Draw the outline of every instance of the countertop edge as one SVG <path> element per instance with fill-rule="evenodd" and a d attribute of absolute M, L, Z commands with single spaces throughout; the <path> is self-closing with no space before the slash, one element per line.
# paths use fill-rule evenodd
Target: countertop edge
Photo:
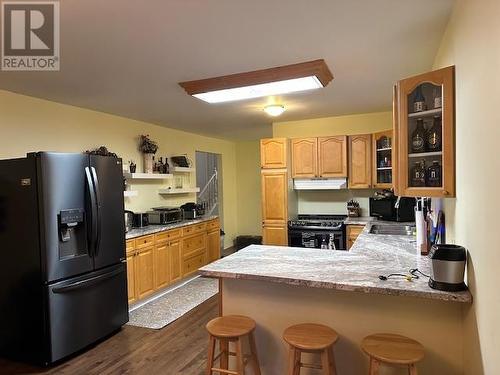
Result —
<path fill-rule="evenodd" d="M 194 225 L 200 223 L 213 220 L 220 217 L 217 215 L 209 215 L 211 216 L 197 218 L 192 220 L 187 220 L 175 223 L 163 225 L 150 225 L 146 227 L 140 228 L 134 228 L 125 235 L 126 240 L 134 239 L 142 236 L 154 234 L 166 231 L 185 227 L 190 225 Z M 137 233 L 132 232 L 137 230 Z"/>
<path fill-rule="evenodd" d="M 472 303 L 472 295 L 468 290 L 464 292 L 464 299 L 458 298 L 452 295 L 445 294 L 427 293 L 419 291 L 394 289 L 386 287 L 360 286 L 350 285 L 339 283 L 316 281 L 300 280 L 289 278 L 248 274 L 204 270 L 202 268 L 197 271 L 201 276 L 215 278 L 241 279 L 246 280 L 265 281 L 296 286 L 300 286 L 336 290 L 350 292 L 356 292 L 366 294 L 376 294 L 396 296 L 416 297 L 422 299 L 429 299 L 447 302 L 451 302 L 468 304 Z"/>

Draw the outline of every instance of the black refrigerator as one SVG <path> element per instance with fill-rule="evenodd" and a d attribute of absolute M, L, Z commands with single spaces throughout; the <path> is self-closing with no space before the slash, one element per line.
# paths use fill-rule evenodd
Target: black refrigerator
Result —
<path fill-rule="evenodd" d="M 23 159 L 0 160 L 0 355 L 17 360 L 44 365 L 48 365 L 78 351 L 118 330 L 128 319 L 122 162 L 119 158 L 70 153 L 37 152 L 29 154 Z"/>

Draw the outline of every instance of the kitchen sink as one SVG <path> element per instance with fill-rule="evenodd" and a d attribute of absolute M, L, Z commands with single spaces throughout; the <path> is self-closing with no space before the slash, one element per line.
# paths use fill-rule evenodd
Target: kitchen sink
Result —
<path fill-rule="evenodd" d="M 415 231 L 415 226 L 411 225 L 403 225 L 389 224 L 383 225 L 377 224 L 373 224 L 370 229 L 369 233 L 373 234 L 390 235 L 405 235 L 412 236 Z"/>

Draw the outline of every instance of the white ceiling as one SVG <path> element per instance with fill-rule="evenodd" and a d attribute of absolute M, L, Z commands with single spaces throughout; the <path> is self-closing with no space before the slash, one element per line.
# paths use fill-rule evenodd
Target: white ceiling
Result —
<path fill-rule="evenodd" d="M 327 88 L 304 93 L 292 94 L 273 99 L 287 106 L 287 112 L 278 119 L 285 121 L 391 109 L 393 83 L 401 78 L 430 69 L 453 5 L 453 0 L 153 0 L 146 1 L 118 0 L 63 0 L 61 4 L 61 72 L 0 72 L 0 88 L 54 101 L 97 110 L 192 132 L 230 139 L 254 139 L 270 135 L 272 120 L 261 110 L 271 99 L 265 98 L 215 105 L 210 105 L 185 94 L 178 82 L 267 68 L 322 58 L 326 60 L 335 78 Z"/>

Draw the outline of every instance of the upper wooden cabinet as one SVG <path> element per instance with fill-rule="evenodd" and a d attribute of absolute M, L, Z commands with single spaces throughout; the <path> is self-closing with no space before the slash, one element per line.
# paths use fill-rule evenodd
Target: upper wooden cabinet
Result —
<path fill-rule="evenodd" d="M 347 177 L 347 136 L 332 136 L 330 137 L 322 137 L 318 138 L 318 159 L 319 167 L 318 171 L 319 177 Z"/>
<path fill-rule="evenodd" d="M 393 187 L 393 154 L 392 150 L 393 138 L 393 131 L 391 130 L 375 133 L 372 137 L 373 141 L 372 148 L 373 155 L 372 156 L 372 184 L 374 188 L 389 189 Z"/>
<path fill-rule="evenodd" d="M 397 176 L 397 191 L 400 196 L 455 197 L 455 149 L 454 140 L 455 130 L 454 107 L 454 66 L 441 69 L 399 81 L 397 87 L 395 133 L 398 171 Z"/>
<path fill-rule="evenodd" d="M 310 178 L 317 177 L 318 173 L 318 138 L 302 138 L 300 139 L 291 139 L 292 157 L 292 178 Z"/>
<path fill-rule="evenodd" d="M 337 177 L 347 177 L 347 136 L 333 136 L 331 137 L 309 138 L 292 139 L 291 143 L 292 153 L 292 178 Z"/>
<path fill-rule="evenodd" d="M 371 177 L 372 173 L 371 172 L 372 167 L 371 160 L 372 138 L 371 134 L 367 134 L 363 135 L 357 135 L 349 136 L 349 179 L 348 184 L 349 188 L 353 189 L 370 188 L 372 184 Z"/>
<path fill-rule="evenodd" d="M 269 139 L 263 139 L 260 141 L 261 153 L 261 168 L 269 169 L 278 168 L 287 168 L 287 155 L 288 151 L 286 138 L 271 138 Z"/>
<path fill-rule="evenodd" d="M 287 207 L 288 205 L 288 196 L 287 198 L 288 184 L 287 171 L 268 171 L 262 170 L 261 175 L 262 201 L 262 219 L 264 223 L 286 224 L 288 217 Z"/>

